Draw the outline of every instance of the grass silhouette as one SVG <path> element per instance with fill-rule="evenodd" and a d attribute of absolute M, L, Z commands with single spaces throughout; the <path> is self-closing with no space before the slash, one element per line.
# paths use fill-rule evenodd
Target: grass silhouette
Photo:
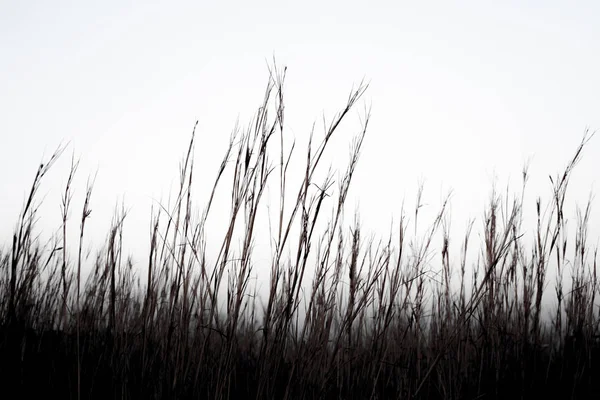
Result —
<path fill-rule="evenodd" d="M 353 143 L 349 164 L 335 195 L 330 195 L 334 180 L 315 181 L 316 172 L 336 130 L 368 89 L 363 83 L 353 90 L 341 112 L 330 123 L 321 142 L 315 145 L 312 137 L 306 150 L 304 175 L 298 183 L 286 180 L 291 152 L 284 152 L 284 71 L 272 69 L 265 97 L 250 128 L 230 141 L 203 213 L 196 217 L 192 195 L 194 133 L 182 164 L 177 198 L 172 209 L 161 207 L 151 213 L 151 244 L 142 285 L 121 245 L 125 210 L 117 210 L 104 246 L 99 249 L 90 275 L 82 281 L 82 244 L 94 185 L 90 180 L 79 219 L 80 233 L 76 261 L 67 259 L 66 217 L 72 208 L 72 181 L 79 165 L 73 161 L 62 199 L 62 230 L 49 245 L 41 245 L 36 237 L 37 197 L 41 181 L 65 148 L 61 147 L 37 171 L 8 250 L 0 254 L 0 380 L 5 391 L 22 397 L 55 396 L 59 398 L 230 399 L 372 399 L 403 398 L 430 399 L 597 398 L 600 394 L 598 287 L 595 252 L 586 247 L 591 201 L 579 212 L 574 240 L 567 235 L 563 210 L 569 179 L 591 135 L 586 134 L 562 174 L 552 179 L 552 193 L 547 203 L 537 200 L 537 227 L 529 249 L 523 234 L 523 195 L 513 198 L 492 192 L 483 223 L 484 233 L 473 270 L 467 264 L 473 221 L 464 233 L 459 264 L 451 263 L 446 201 L 423 237 L 408 238 L 408 221 L 404 214 L 397 228 L 397 238 L 378 242 L 364 238 L 358 221 L 349 229 L 343 228 L 343 209 L 369 122 L 368 111 Z M 268 295 L 260 302 L 251 281 L 253 244 L 261 200 L 270 181 L 278 188 L 280 203 L 272 236 Z M 230 215 L 216 260 L 209 263 L 206 256 L 206 223 L 217 188 L 225 185 L 226 170 L 232 169 Z M 552 310 L 541 303 L 544 291 L 554 293 L 558 305 Z M 324 232 L 319 230 L 326 204 L 334 204 Z M 432 253 L 441 255 L 439 265 L 428 262 Z M 551 268 L 556 269 L 556 281 L 547 279 Z M 523 170 L 523 194 L 529 175 Z M 272 142 L 282 143 L 274 156 Z M 440 248 L 434 247 L 438 236 L 442 238 Z M 452 277 L 459 279 L 459 286 L 452 286 Z M 554 318 L 542 318 L 550 310 Z"/>

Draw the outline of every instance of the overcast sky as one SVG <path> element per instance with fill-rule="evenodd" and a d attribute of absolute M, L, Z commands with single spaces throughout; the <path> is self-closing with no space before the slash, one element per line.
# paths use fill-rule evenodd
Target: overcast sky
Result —
<path fill-rule="evenodd" d="M 41 188 L 46 200 L 41 226 L 46 229 L 58 228 L 60 191 L 66 181 L 71 152 L 82 159 L 75 187 L 84 188 L 86 177 L 99 169 L 92 202 L 91 239 L 103 239 L 116 201 L 122 198 L 132 209 L 126 230 L 139 233 L 128 250 L 134 254 L 148 244 L 149 210 L 152 199 L 165 199 L 171 185 L 177 184 L 179 160 L 184 153 L 195 121 L 199 120 L 196 159 L 199 187 L 210 186 L 236 120 L 244 127 L 262 100 L 268 75 L 267 63 L 288 67 L 286 120 L 288 137 L 305 142 L 312 124 L 342 108 L 351 88 L 365 77 L 371 85 L 357 111 L 371 105 L 372 117 L 348 205 L 359 207 L 365 227 L 383 237 L 388 231 L 391 217 L 397 218 L 403 197 L 413 201 L 419 181 L 425 181 L 425 200 L 434 211 L 449 188 L 453 190 L 452 215 L 457 227 L 470 217 L 480 217 L 495 175 L 499 184 L 519 189 L 522 165 L 531 158 L 530 210 L 534 209 L 534 196 L 550 194 L 548 175 L 558 173 L 572 155 L 586 128 L 600 129 L 600 2 L 508 1 L 431 2 L 399 1 L 206 2 L 98 1 L 0 1 L 0 172 L 0 203 L 1 237 L 6 244 L 40 159 L 67 140 L 71 146 Z M 583 204 L 600 179 L 600 137 L 592 139 L 572 179 L 571 200 Z M 343 171 L 350 141 L 360 128 L 358 114 L 353 112 L 325 162 Z M 82 204 L 75 202 L 74 226 Z M 198 188 L 199 202 L 204 205 L 203 189 Z M 594 244 L 599 230 L 592 230 Z M 592 219 L 598 227 L 597 211 Z"/>

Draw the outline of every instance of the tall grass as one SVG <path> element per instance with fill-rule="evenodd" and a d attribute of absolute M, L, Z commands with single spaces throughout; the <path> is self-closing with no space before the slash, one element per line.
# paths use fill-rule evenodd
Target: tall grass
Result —
<path fill-rule="evenodd" d="M 136 271 L 122 246 L 125 209 L 117 209 L 105 243 L 97 252 L 89 277 L 83 282 L 82 244 L 91 208 L 93 181 L 88 181 L 79 220 L 79 243 L 76 261 L 68 259 L 67 226 L 77 165 L 73 160 L 61 201 L 61 233 L 47 244 L 40 243 L 35 231 L 38 191 L 44 177 L 65 148 L 61 147 L 39 168 L 15 229 L 12 245 L 0 255 L 0 378 L 3 390 L 26 398 L 40 395 L 64 398 L 185 398 L 370 399 L 393 398 L 445 399 L 561 397 L 582 398 L 600 394 L 599 316 L 596 253 L 586 242 L 592 201 L 578 213 L 574 240 L 567 235 L 564 205 L 569 179 L 591 135 L 586 134 L 563 173 L 552 179 L 552 191 L 547 203 L 538 198 L 534 238 L 524 235 L 523 211 L 528 172 L 524 168 L 521 194 L 513 197 L 492 192 L 484 217 L 482 242 L 472 243 L 473 220 L 459 241 L 461 249 L 458 264 L 451 262 L 448 198 L 423 236 L 408 237 L 410 221 L 405 212 L 386 240 L 365 239 L 357 216 L 349 228 L 344 225 L 344 207 L 369 122 L 368 109 L 353 143 L 348 166 L 336 189 L 331 173 L 316 181 L 324 153 L 334 135 L 368 88 L 362 84 L 352 91 L 343 110 L 332 119 L 319 143 L 311 136 L 304 157 L 304 173 L 297 182 L 287 181 L 294 146 L 286 142 L 284 118 L 284 71 L 272 70 L 264 98 L 249 129 L 232 138 L 217 172 L 210 198 L 199 214 L 193 198 L 195 128 L 180 168 L 180 185 L 173 207 L 156 206 L 151 215 L 150 249 L 145 271 Z M 254 247 L 266 187 L 277 189 L 279 202 L 270 231 L 271 252 L 268 293 L 262 298 L 252 282 Z M 230 185 L 230 211 L 216 259 L 207 261 L 207 222 L 217 191 L 224 185 Z M 554 310 L 542 301 L 548 293 L 557 299 Z M 413 221 L 417 225 L 421 203 L 420 189 Z M 467 256 L 474 245 L 479 256 L 473 261 Z"/>

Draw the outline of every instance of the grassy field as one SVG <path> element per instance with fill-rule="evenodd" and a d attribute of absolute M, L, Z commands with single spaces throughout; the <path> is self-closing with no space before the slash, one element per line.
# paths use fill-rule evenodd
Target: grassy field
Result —
<path fill-rule="evenodd" d="M 370 119 L 366 111 L 343 179 L 334 188 L 331 176 L 315 182 L 323 154 L 339 126 L 367 90 L 364 84 L 353 90 L 341 112 L 333 119 L 320 143 L 311 143 L 305 151 L 305 173 L 299 181 L 287 181 L 290 152 L 284 151 L 284 72 L 274 70 L 252 126 L 231 141 L 212 188 L 230 191 L 230 218 L 215 261 L 206 258 L 206 221 L 211 211 L 213 196 L 198 214 L 192 198 L 194 134 L 184 157 L 177 199 L 171 208 L 159 207 L 151 214 L 151 245 L 144 270 L 135 270 L 122 244 L 124 211 L 117 211 L 105 244 L 97 250 L 90 274 L 84 280 L 82 247 L 94 184 L 89 183 L 82 208 L 72 209 L 74 163 L 62 196 L 62 227 L 49 244 L 39 243 L 36 229 L 38 192 L 44 177 L 64 148 L 40 165 L 11 241 L 0 255 L 0 378 L 4 392 L 23 398 L 102 399 L 390 399 L 600 398 L 600 322 L 595 248 L 586 247 L 591 203 L 578 212 L 574 237 L 568 237 L 563 210 L 569 179 L 591 135 L 586 135 L 563 172 L 552 179 L 553 188 L 547 199 L 539 199 L 533 237 L 523 235 L 523 197 L 492 193 L 483 222 L 474 220 L 462 237 L 452 237 L 452 243 L 461 243 L 460 263 L 451 262 L 447 202 L 422 237 L 409 237 L 408 220 L 403 216 L 387 241 L 366 240 L 357 221 L 350 227 L 343 223 L 344 205 Z M 277 190 L 281 206 L 274 208 L 268 294 L 261 299 L 251 282 L 257 217 L 268 185 Z M 67 257 L 66 223 L 80 226 L 79 247 L 68 250 L 74 259 Z M 484 233 L 477 244 L 471 236 L 472 223 L 482 223 Z M 548 293 L 553 299 L 554 308 L 541 301 Z M 466 254 L 475 247 L 478 258 L 470 261 Z M 523 171 L 523 193 L 526 187 L 527 170 Z M 417 218 L 419 204 L 409 214 Z"/>

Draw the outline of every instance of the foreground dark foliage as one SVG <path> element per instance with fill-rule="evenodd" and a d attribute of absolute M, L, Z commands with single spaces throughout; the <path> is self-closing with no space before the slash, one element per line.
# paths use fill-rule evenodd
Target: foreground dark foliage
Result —
<path fill-rule="evenodd" d="M 195 218 L 192 196 L 194 134 L 181 167 L 181 184 L 174 207 L 152 212 L 151 247 L 146 271 L 134 271 L 121 246 L 125 211 L 118 211 L 104 247 L 98 251 L 89 277 L 82 279 L 82 245 L 94 184 L 89 182 L 79 220 L 80 232 L 76 261 L 67 258 L 67 224 L 77 163 L 73 162 L 62 200 L 62 233 L 43 246 L 34 231 L 37 214 L 36 196 L 42 179 L 63 149 L 39 167 L 8 250 L 0 254 L 0 379 L 5 393 L 14 393 L 20 397 L 180 399 L 194 398 L 359 399 L 415 398 L 419 399 L 600 398 L 600 317 L 597 304 L 596 252 L 587 251 L 587 233 L 591 203 L 577 213 L 575 240 L 567 238 L 564 204 L 569 178 L 590 136 L 586 135 L 562 174 L 553 179 L 550 202 L 536 201 L 537 219 L 533 234 L 522 227 L 527 170 L 523 170 L 523 187 L 520 195 L 500 197 L 493 190 L 483 221 L 480 247 L 473 262 L 468 254 L 473 222 L 460 240 L 460 262 L 452 262 L 446 201 L 422 238 L 407 239 L 409 220 L 403 215 L 393 234 L 383 241 L 365 240 L 357 220 L 350 229 L 343 227 L 343 209 L 368 124 L 368 112 L 353 143 L 348 167 L 333 199 L 332 174 L 315 183 L 317 167 L 331 138 L 367 88 L 362 85 L 352 92 L 344 109 L 331 121 L 319 146 L 307 148 L 305 172 L 295 188 L 286 179 L 293 146 L 285 141 L 282 72 L 273 71 L 264 100 L 249 130 L 233 137 L 217 175 L 212 194 L 199 218 Z M 280 200 L 271 232 L 272 253 L 268 295 L 261 300 L 251 282 L 254 237 L 266 187 L 276 188 Z M 207 262 L 205 226 L 215 193 L 230 164 L 232 168 L 230 216 L 216 261 Z M 413 223 L 417 225 L 422 193 L 419 189 Z M 547 292 L 555 301 L 554 309 L 542 302 Z M 325 208 L 331 206 L 331 217 L 321 222 Z"/>

